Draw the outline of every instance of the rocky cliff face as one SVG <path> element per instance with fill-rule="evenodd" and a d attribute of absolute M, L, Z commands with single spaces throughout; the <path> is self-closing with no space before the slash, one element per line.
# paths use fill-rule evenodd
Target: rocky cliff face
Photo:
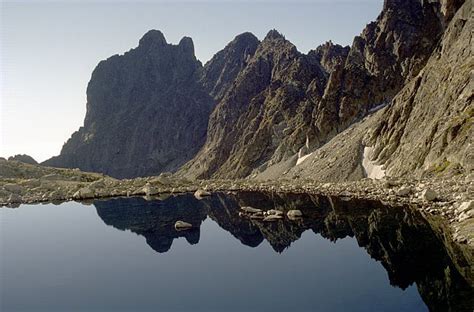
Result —
<path fill-rule="evenodd" d="M 383 166 L 388 176 L 410 176 L 419 177 L 425 175 L 457 174 L 462 173 L 468 175 L 474 171 L 473 118 L 473 93 L 474 88 L 471 77 L 474 67 L 472 43 L 472 33 L 473 23 L 471 2 L 466 2 L 451 20 L 423 69 L 409 82 L 402 89 L 388 106 L 352 126 L 338 135 L 327 144 L 316 151 L 299 166 L 275 166 L 264 175 L 265 178 L 276 178 L 289 168 L 286 177 L 308 177 L 329 181 L 357 180 L 366 176 L 362 163 L 363 151 L 366 146 L 373 147 L 373 154 L 368 156 L 372 162 Z"/>
<path fill-rule="evenodd" d="M 306 135 L 303 129 L 298 129 L 300 124 L 309 124 L 308 113 L 312 106 L 312 98 L 321 97 L 323 88 L 326 82 L 326 74 L 316 58 L 299 53 L 294 45 L 273 29 L 259 45 L 255 53 L 211 115 L 208 128 L 208 137 L 205 145 L 194 159 L 181 170 L 189 175 L 204 178 L 215 176 L 245 176 L 251 173 L 252 169 L 263 164 L 273 156 L 278 148 L 290 136 L 292 141 L 299 140 L 303 145 Z M 290 146 L 278 150 L 279 155 L 286 156 L 294 153 Z"/>
<path fill-rule="evenodd" d="M 433 173 L 437 174 L 449 171 L 468 173 L 474 171 L 474 131 L 472 126 L 474 121 L 474 83 L 472 77 L 474 67 L 473 34 L 474 25 L 471 1 L 467 1 L 450 23 L 439 45 L 420 74 L 408 84 L 397 96 L 391 105 L 377 121 L 367 143 L 375 147 L 373 158 L 385 165 L 389 175 L 396 176 L 407 175 L 414 172 L 420 174 Z"/>
<path fill-rule="evenodd" d="M 192 157 L 205 141 L 208 116 L 214 105 L 214 100 L 198 82 L 202 64 L 194 57 L 193 41 L 185 36 L 178 45 L 168 44 L 161 32 L 153 30 L 143 36 L 138 47 L 122 55 L 116 55 L 99 63 L 93 73 L 87 89 L 87 112 L 83 126 L 64 145 L 60 155 L 45 162 L 48 166 L 77 167 L 82 170 L 100 172 L 116 177 L 129 177 L 158 174 L 163 171 L 174 171 Z"/>
<path fill-rule="evenodd" d="M 258 175 L 275 165 L 286 161 L 295 166 L 298 159 L 323 145 L 336 135 L 377 107 L 387 104 L 411 78 L 417 75 L 431 54 L 441 35 L 446 22 L 440 3 L 432 2 L 386 0 L 381 15 L 366 27 L 360 36 L 356 37 L 350 49 L 335 45 L 329 42 L 306 55 L 299 53 L 294 46 L 275 31 L 271 31 L 259 46 L 253 57 L 238 77 L 228 93 L 217 106 L 210 119 L 207 141 L 196 157 L 181 170 L 185 175 L 203 178 L 216 177 L 232 178 Z"/>
<path fill-rule="evenodd" d="M 203 69 L 200 80 L 207 92 L 218 101 L 224 97 L 226 91 L 229 89 L 239 73 L 243 69 L 254 54 L 260 41 L 252 34 L 247 32 L 239 35 L 222 50 L 217 53 L 208 63 L 206 63 Z"/>
<path fill-rule="evenodd" d="M 416 75 L 423 66 L 433 50 L 442 32 L 442 20 L 438 14 L 440 9 L 438 3 L 413 0 L 408 1 L 386 0 L 382 12 L 375 22 L 370 23 L 354 41 L 343 66 L 338 66 L 331 76 L 323 97 L 313 113 L 313 119 L 316 135 L 320 140 L 325 141 L 367 113 L 371 108 L 389 102 L 410 78 Z"/>

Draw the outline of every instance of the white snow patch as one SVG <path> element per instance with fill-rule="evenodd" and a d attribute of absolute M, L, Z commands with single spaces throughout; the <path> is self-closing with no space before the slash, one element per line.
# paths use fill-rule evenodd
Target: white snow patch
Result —
<path fill-rule="evenodd" d="M 377 111 L 383 108 L 389 104 L 388 102 L 383 102 L 385 103 L 382 103 L 370 109 L 369 109 L 368 113 L 372 113 Z"/>
<path fill-rule="evenodd" d="M 372 147 L 367 147 L 367 145 L 364 149 L 363 154 L 362 165 L 365 171 L 368 178 L 373 179 L 381 179 L 386 176 L 385 175 L 385 170 L 382 169 L 383 165 L 378 165 L 374 163 L 376 162 L 369 160 L 372 155 L 374 148 Z"/>
<path fill-rule="evenodd" d="M 311 153 L 309 154 L 308 154 L 304 156 L 298 158 L 296 165 L 299 165 L 300 164 L 310 156 L 313 154 Z"/>

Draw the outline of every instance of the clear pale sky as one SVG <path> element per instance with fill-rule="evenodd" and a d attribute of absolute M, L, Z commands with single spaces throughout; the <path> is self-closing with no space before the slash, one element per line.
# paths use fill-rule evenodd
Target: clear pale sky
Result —
<path fill-rule="evenodd" d="M 1 91 L 0 114 L 0 156 L 6 157 L 25 152 L 40 162 L 58 154 L 64 142 L 83 124 L 86 108 L 86 88 L 92 72 L 99 61 L 115 54 L 121 54 L 137 46 L 138 41 L 145 32 L 151 29 L 160 29 L 169 43 L 178 43 L 182 36 L 193 37 L 197 58 L 204 64 L 238 34 L 249 30 L 262 40 L 270 29 L 276 28 L 301 51 L 305 53 L 328 40 L 345 45 L 351 45 L 354 36 L 359 34 L 367 23 L 375 19 L 382 8 L 383 0 L 352 0 L 260 1 L 229 0 L 219 1 L 143 1 L 139 2 L 106 0 L 98 1 L 0 1 L 1 20 L 0 39 L 0 81 Z"/>

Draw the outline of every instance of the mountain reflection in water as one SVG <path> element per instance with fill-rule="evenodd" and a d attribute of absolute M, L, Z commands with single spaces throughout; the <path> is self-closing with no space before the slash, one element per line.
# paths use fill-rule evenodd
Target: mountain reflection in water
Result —
<path fill-rule="evenodd" d="M 276 253 L 282 253 L 301 237 L 303 232 L 310 230 L 333 242 L 346 237 L 355 237 L 360 247 L 365 248 L 368 254 L 383 265 L 387 272 L 391 285 L 404 289 L 415 283 L 422 298 L 431 311 L 470 311 L 473 306 L 473 290 L 457 270 L 446 250 L 429 225 L 418 213 L 408 208 L 388 207 L 374 201 L 347 201 L 343 199 L 299 194 L 268 194 L 252 192 L 227 194 L 218 193 L 200 200 L 196 199 L 192 194 L 173 196 L 159 200 L 147 201 L 142 198 L 125 198 L 94 202 L 98 215 L 106 224 L 121 230 L 129 230 L 144 237 L 148 245 L 159 254 L 170 250 L 174 239 L 183 237 L 191 244 L 198 244 L 200 236 L 200 225 L 208 217 L 246 246 L 257 247 L 266 239 Z M 239 216 L 239 209 L 244 206 L 250 206 L 264 210 L 275 209 L 287 211 L 293 209 L 300 209 L 306 217 L 297 221 L 284 220 L 276 222 L 264 222 Z M 195 226 L 191 231 L 176 231 L 174 225 L 177 220 L 188 222 Z"/>

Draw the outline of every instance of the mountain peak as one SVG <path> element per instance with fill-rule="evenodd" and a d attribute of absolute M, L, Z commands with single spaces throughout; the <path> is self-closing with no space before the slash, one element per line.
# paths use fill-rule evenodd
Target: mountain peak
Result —
<path fill-rule="evenodd" d="M 264 40 L 270 40 L 285 39 L 285 37 L 279 32 L 275 29 L 271 29 L 267 34 Z"/>
<path fill-rule="evenodd" d="M 158 46 L 163 46 L 167 44 L 165 37 L 161 31 L 152 29 L 154 30 L 150 30 L 146 33 L 143 36 L 139 41 L 139 46 L 149 46 L 153 45 Z"/>
<path fill-rule="evenodd" d="M 252 33 L 250 32 L 245 32 L 238 35 L 232 40 L 231 45 L 232 43 L 237 44 L 244 44 L 250 42 L 259 42 L 258 38 Z"/>
<path fill-rule="evenodd" d="M 180 41 L 178 45 L 182 50 L 183 52 L 188 53 L 194 55 L 194 44 L 192 38 L 185 36 Z"/>

